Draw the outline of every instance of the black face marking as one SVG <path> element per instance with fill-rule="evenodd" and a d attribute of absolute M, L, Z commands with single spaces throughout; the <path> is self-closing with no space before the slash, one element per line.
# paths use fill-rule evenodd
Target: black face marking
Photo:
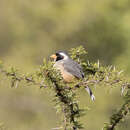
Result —
<path fill-rule="evenodd" d="M 56 57 L 57 55 L 56 61 L 58 61 L 64 59 L 64 56 L 63 56 L 58 53 L 56 53 Z"/>

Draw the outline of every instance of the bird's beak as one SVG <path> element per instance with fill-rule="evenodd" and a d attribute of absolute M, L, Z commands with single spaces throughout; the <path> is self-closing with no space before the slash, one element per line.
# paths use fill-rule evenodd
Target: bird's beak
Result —
<path fill-rule="evenodd" d="M 50 56 L 50 58 L 55 59 L 58 57 L 54 54 Z"/>

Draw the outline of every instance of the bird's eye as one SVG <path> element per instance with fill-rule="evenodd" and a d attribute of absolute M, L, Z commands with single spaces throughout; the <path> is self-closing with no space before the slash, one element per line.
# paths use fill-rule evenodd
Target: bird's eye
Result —
<path fill-rule="evenodd" d="M 59 56 L 58 52 L 57 54 L 56 52 L 56 56 Z"/>

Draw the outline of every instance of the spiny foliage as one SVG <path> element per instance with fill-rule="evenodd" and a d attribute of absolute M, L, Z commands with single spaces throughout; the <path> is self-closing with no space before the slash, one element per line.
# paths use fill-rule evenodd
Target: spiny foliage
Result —
<path fill-rule="evenodd" d="M 76 91 L 81 87 L 85 87 L 87 86 L 92 87 L 98 85 L 114 87 L 119 87 L 124 98 L 124 103 L 118 112 L 112 115 L 110 119 L 110 123 L 105 124 L 103 129 L 106 130 L 113 130 L 121 120 L 125 118 L 125 116 L 129 114 L 130 110 L 130 84 L 128 80 L 123 76 L 122 71 L 118 71 L 115 67 L 111 66 L 107 66 L 107 67 L 100 65 L 99 61 L 96 63 L 90 63 L 87 59 L 87 51 L 82 46 L 75 48 L 74 48 L 73 48 L 69 51 L 72 58 L 73 59 L 77 61 L 83 68 L 83 70 L 85 74 L 85 78 L 82 80 L 77 80 L 77 81 L 73 83 L 65 84 L 61 76 L 59 71 L 55 70 L 55 68 L 53 68 L 53 62 L 44 60 L 42 65 L 41 65 L 37 71 L 31 74 L 20 74 L 18 70 L 13 67 L 12 67 L 8 70 L 4 69 L 4 68 L 1 62 L 0 67 L 0 72 L 2 73 L 9 78 L 10 78 L 11 83 L 11 87 L 15 87 L 17 88 L 20 82 L 24 82 L 27 85 L 35 85 L 40 87 L 41 88 L 47 87 L 51 89 L 55 94 L 53 99 L 56 105 L 56 108 L 58 112 L 62 113 L 63 117 L 63 124 L 61 128 L 61 129 L 68 130 L 76 130 L 81 129 L 83 128 L 82 123 L 81 125 L 78 118 L 84 114 L 84 110 L 79 108 L 78 102 L 76 96 Z M 127 91 L 124 93 L 122 92 Z"/>
<path fill-rule="evenodd" d="M 110 123 L 105 123 L 104 130 L 114 130 L 116 126 L 120 121 L 124 120 L 125 117 L 129 114 L 130 110 L 130 89 L 129 89 L 124 97 L 124 103 L 117 113 L 113 114 L 110 119 Z"/>

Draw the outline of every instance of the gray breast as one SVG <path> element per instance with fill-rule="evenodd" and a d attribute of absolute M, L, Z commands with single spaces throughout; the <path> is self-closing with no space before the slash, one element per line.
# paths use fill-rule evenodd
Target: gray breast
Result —
<path fill-rule="evenodd" d="M 55 67 L 61 71 L 61 73 L 65 73 L 64 72 L 68 74 L 68 73 L 78 78 L 83 78 L 84 76 L 84 74 L 80 65 L 76 62 L 69 58 L 69 59 L 57 61 L 54 65 L 54 67 Z"/>
<path fill-rule="evenodd" d="M 65 82 L 72 82 L 75 77 L 74 75 L 67 71 L 66 70 L 64 66 L 64 61 L 57 61 L 54 65 L 55 68 L 59 70 L 60 70 L 62 76 Z"/>

